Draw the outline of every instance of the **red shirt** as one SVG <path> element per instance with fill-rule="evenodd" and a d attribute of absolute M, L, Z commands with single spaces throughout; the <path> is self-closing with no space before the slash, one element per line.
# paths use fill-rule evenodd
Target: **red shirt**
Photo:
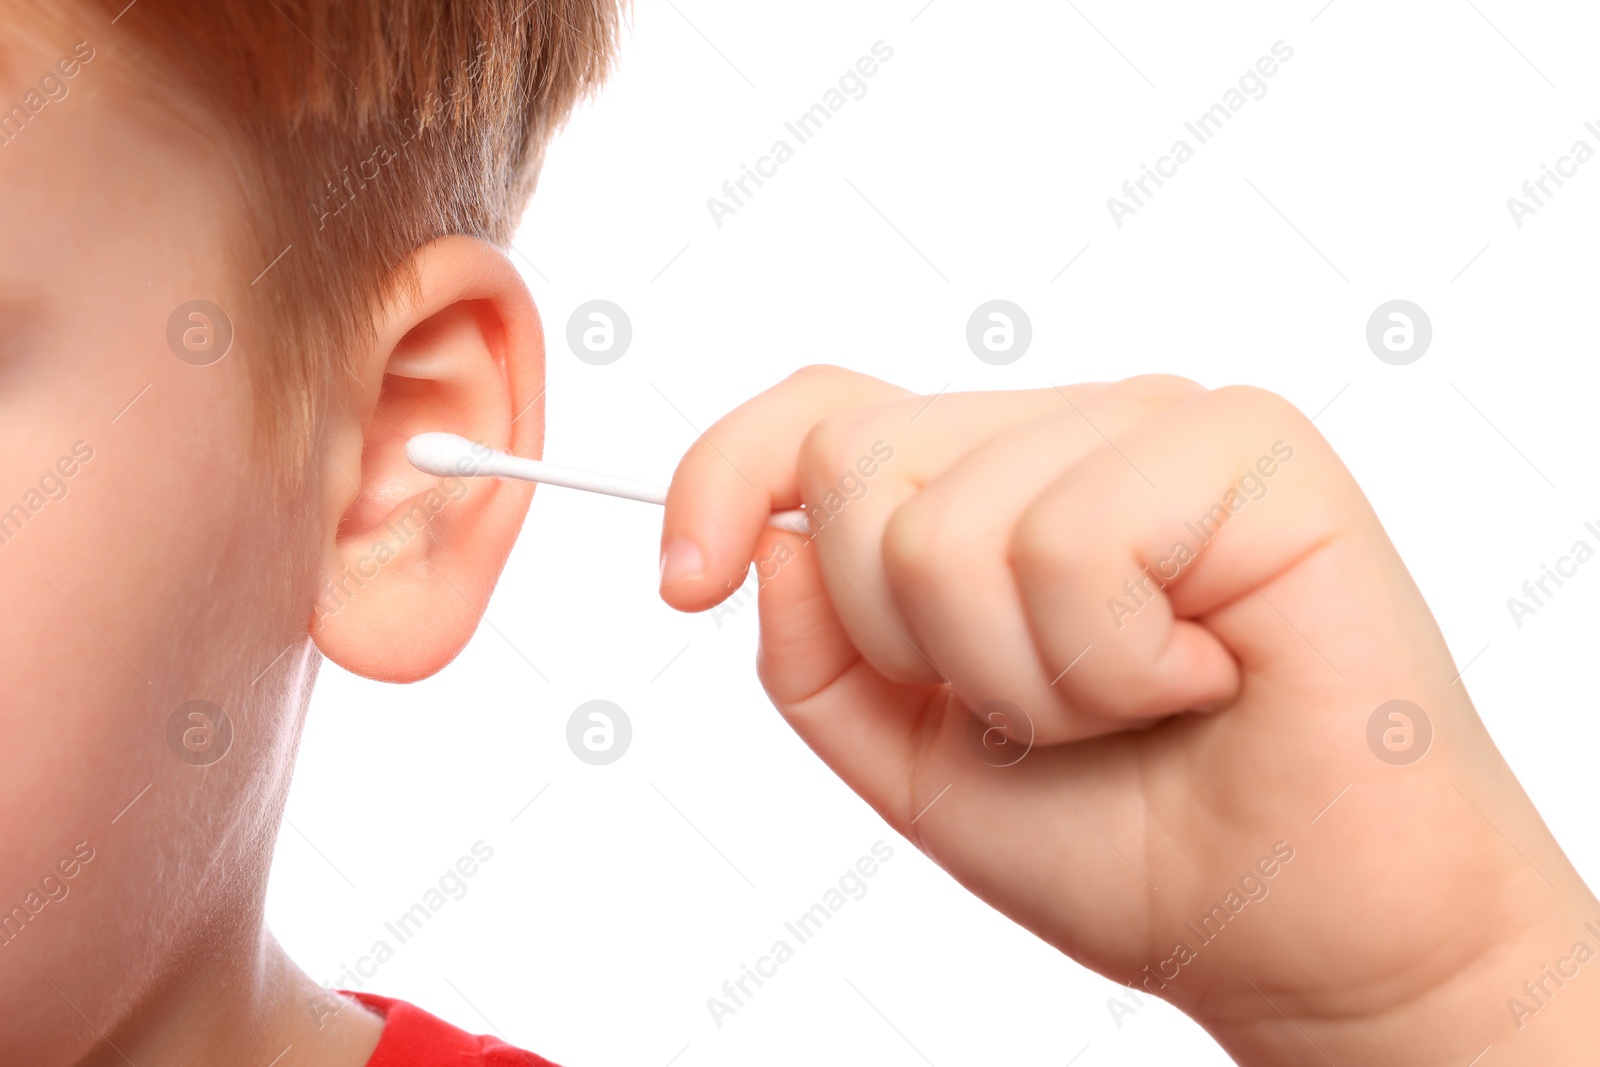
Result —
<path fill-rule="evenodd" d="M 519 1050 L 494 1037 L 471 1035 L 406 1002 L 365 993 L 342 991 L 386 1019 L 384 1029 L 367 1067 L 557 1067 L 553 1063 L 539 1056 Z"/>

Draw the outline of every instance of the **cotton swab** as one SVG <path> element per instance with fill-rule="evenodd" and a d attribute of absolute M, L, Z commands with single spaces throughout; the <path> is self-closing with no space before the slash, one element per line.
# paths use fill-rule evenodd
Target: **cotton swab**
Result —
<path fill-rule="evenodd" d="M 418 469 L 438 476 L 505 477 L 576 489 L 661 505 L 666 503 L 667 487 L 653 483 L 581 470 L 516 456 L 477 444 L 459 435 L 443 432 L 428 432 L 411 437 L 406 444 L 407 459 Z M 768 525 L 809 536 L 810 530 L 804 509 L 776 511 L 770 516 Z"/>

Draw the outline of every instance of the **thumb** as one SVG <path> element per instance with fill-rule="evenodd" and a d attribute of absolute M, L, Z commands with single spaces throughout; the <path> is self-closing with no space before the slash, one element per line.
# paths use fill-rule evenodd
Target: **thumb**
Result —
<path fill-rule="evenodd" d="M 779 711 L 813 751 L 896 830 L 905 834 L 912 818 L 911 792 L 915 759 L 927 731 L 937 730 L 947 687 L 944 683 L 897 684 L 881 675 L 861 656 L 841 623 L 823 581 L 818 555 L 810 538 L 772 528 L 763 534 L 757 552 L 760 633 L 757 666 L 759 680 Z"/>

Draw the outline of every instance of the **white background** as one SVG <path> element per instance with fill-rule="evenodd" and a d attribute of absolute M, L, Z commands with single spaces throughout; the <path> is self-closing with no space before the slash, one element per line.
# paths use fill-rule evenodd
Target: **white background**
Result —
<path fill-rule="evenodd" d="M 1600 560 L 1517 628 L 1505 602 L 1597 522 L 1593 236 L 1600 207 L 1600 159 L 1588 165 L 1519 230 L 1505 201 L 1568 149 L 1600 111 L 1596 12 L 1576 3 L 1318 1 L 1229 5 L 840 0 L 781 5 L 712 0 L 640 0 L 615 79 L 556 142 L 517 248 L 549 333 L 549 460 L 665 482 L 696 431 L 802 364 L 836 362 L 924 392 L 1025 387 L 1159 371 L 1274 388 L 1313 415 L 1364 485 L 1436 612 L 1483 717 L 1582 873 L 1600 879 L 1594 768 L 1600 747 L 1592 676 Z M 365 985 L 576 1067 L 843 1063 L 1063 1065 L 1229 1062 L 1200 1029 L 1160 1002 L 1115 1021 L 1106 1002 L 1118 987 L 1056 954 L 967 894 L 889 831 L 788 732 L 754 679 L 755 609 L 718 620 L 675 614 L 655 597 L 659 511 L 646 505 L 542 488 L 481 631 L 456 664 L 411 688 L 367 683 L 327 666 L 315 698 L 268 901 L 273 929 L 315 978 L 335 980 L 479 838 L 495 850 L 468 886 Z M 719 1030 L 704 1004 L 881 838 L 895 853 L 855 900 Z M 1280 39 L 1295 53 L 1249 104 L 1119 230 L 1105 204 Z M 880 39 L 895 53 L 830 123 L 719 229 L 705 204 Z M 632 748 L 613 766 L 589 767 L 567 750 L 564 725 L 576 705 L 599 696 L 621 704 L 635 727 Z M 968 314 L 996 296 L 1026 308 L 1035 336 L 1026 356 L 1005 368 L 981 364 L 964 343 Z M 1364 343 L 1367 316 L 1394 297 L 1416 301 L 1433 319 L 1433 347 L 1409 367 L 1380 363 Z M 579 362 L 564 343 L 568 316 L 593 297 L 625 307 L 635 334 L 626 356 L 605 368 Z"/>

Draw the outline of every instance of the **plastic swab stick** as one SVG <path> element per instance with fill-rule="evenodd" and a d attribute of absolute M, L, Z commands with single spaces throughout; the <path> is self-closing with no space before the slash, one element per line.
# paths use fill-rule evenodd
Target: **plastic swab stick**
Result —
<path fill-rule="evenodd" d="M 480 445 L 458 435 L 444 432 L 428 432 L 411 437 L 406 444 L 407 459 L 418 469 L 438 476 L 503 477 L 560 486 L 661 505 L 666 503 L 667 487 L 658 484 L 582 470 L 516 456 Z M 768 525 L 809 536 L 811 531 L 803 508 L 773 512 Z"/>

